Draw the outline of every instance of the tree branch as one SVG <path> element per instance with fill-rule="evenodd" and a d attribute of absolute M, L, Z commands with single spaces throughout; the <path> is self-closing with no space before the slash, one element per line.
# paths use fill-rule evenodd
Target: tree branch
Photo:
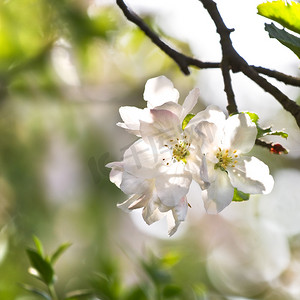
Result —
<path fill-rule="evenodd" d="M 232 68 L 233 72 L 241 72 L 248 77 L 254 81 L 258 85 L 267 92 L 271 94 L 285 109 L 293 115 L 299 127 L 300 127 L 300 106 L 290 99 L 277 88 L 267 81 L 264 77 L 260 76 L 256 70 L 248 65 L 248 64 L 237 52 L 233 46 L 230 38 L 230 34 L 233 30 L 227 28 L 217 8 L 216 3 L 212 0 L 198 0 L 201 1 L 204 7 L 208 12 L 214 22 L 218 32 L 220 36 L 220 43 L 222 48 L 223 58 L 227 59 Z"/>
<path fill-rule="evenodd" d="M 277 80 L 289 85 L 300 87 L 300 79 L 289 75 L 287 75 L 281 72 L 279 72 L 275 70 L 270 70 L 270 69 L 259 66 L 255 66 L 251 65 L 252 68 L 259 73 L 266 75 L 273 78 L 277 79 Z"/>
<path fill-rule="evenodd" d="M 117 5 L 120 7 L 127 19 L 137 25 L 152 41 L 156 45 L 164 52 L 175 61 L 181 70 L 186 76 L 190 74 L 188 67 L 193 66 L 197 67 L 201 69 L 216 68 L 220 68 L 220 63 L 205 62 L 192 58 L 181 53 L 172 48 L 159 38 L 159 36 L 151 30 L 147 24 L 137 15 L 129 9 L 126 5 L 123 0 L 116 0 Z"/>

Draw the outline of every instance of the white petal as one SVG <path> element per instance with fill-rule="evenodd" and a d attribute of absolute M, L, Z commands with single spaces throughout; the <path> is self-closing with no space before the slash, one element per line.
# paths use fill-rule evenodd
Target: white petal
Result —
<path fill-rule="evenodd" d="M 255 141 L 257 133 L 257 129 L 255 124 L 251 121 L 250 117 L 246 114 L 242 113 L 243 114 L 234 115 L 228 118 L 225 123 L 224 130 L 224 137 L 222 141 L 223 149 L 227 149 L 238 150 L 242 153 L 247 153 L 253 148 Z"/>
<path fill-rule="evenodd" d="M 159 142 L 160 146 L 166 143 L 167 140 L 171 139 L 175 139 L 180 136 L 181 130 L 181 124 L 179 118 L 173 113 L 167 110 L 161 110 L 151 109 L 152 123 L 141 122 L 140 130 L 142 138 L 148 143 L 155 142 Z"/>
<path fill-rule="evenodd" d="M 118 204 L 117 203 L 117 207 L 121 209 L 126 212 L 130 212 L 131 211 L 130 207 L 132 207 L 132 206 L 137 204 L 140 200 L 142 200 L 140 195 L 132 195 L 131 197 L 122 203 Z"/>
<path fill-rule="evenodd" d="M 223 129 L 224 123 L 226 119 L 225 115 L 218 106 L 212 105 L 210 105 L 204 110 L 200 112 L 190 121 L 189 125 L 197 124 L 202 121 L 205 121 L 213 123 L 218 127 Z"/>
<path fill-rule="evenodd" d="M 159 202 L 160 202 L 155 193 L 154 193 L 148 203 L 144 208 L 142 214 L 144 221 L 149 225 L 159 220 L 165 216 L 165 213 L 160 212 L 159 207 Z"/>
<path fill-rule="evenodd" d="M 195 131 L 198 135 L 198 139 L 201 139 L 203 144 L 201 148 L 203 153 L 205 154 L 209 153 L 213 153 L 218 149 L 221 139 L 221 135 L 222 133 L 216 125 L 217 124 L 205 121 L 201 121 L 195 128 Z"/>
<path fill-rule="evenodd" d="M 230 182 L 230 181 L 226 172 L 217 169 L 215 171 L 217 175 L 214 182 L 212 182 L 207 190 L 202 191 L 202 197 L 206 211 L 211 214 L 218 213 L 231 203 L 234 193 L 234 189 Z"/>
<path fill-rule="evenodd" d="M 193 109 L 196 104 L 199 97 L 200 91 L 198 88 L 195 88 L 191 91 L 190 91 L 184 102 L 182 106 L 183 107 L 183 111 L 181 116 L 180 117 L 181 121 L 183 121 L 183 120 L 187 114 L 189 114 L 192 109 Z"/>
<path fill-rule="evenodd" d="M 139 139 L 131 146 L 125 151 L 124 156 L 124 170 L 129 173 L 142 178 L 152 178 L 156 176 L 158 172 L 157 165 L 162 165 L 162 159 L 157 148 L 153 148 L 154 146 L 146 143 L 141 139 Z"/>
<path fill-rule="evenodd" d="M 181 222 L 185 220 L 187 214 L 188 208 L 188 203 L 186 197 L 183 197 L 180 201 L 178 207 L 177 205 L 172 211 L 168 212 L 167 216 L 168 228 L 168 232 L 169 236 L 172 236 L 177 230 Z"/>
<path fill-rule="evenodd" d="M 134 194 L 143 194 L 148 191 L 151 187 L 151 183 L 149 180 L 142 178 L 137 177 L 126 172 L 124 172 L 122 178 L 122 182 L 120 186 L 120 188 L 124 193 L 129 195 Z"/>
<path fill-rule="evenodd" d="M 183 108 L 180 104 L 173 102 L 167 102 L 163 104 L 163 105 L 155 107 L 155 110 L 167 110 L 171 112 L 180 118 L 181 115 L 183 115 Z"/>
<path fill-rule="evenodd" d="M 228 174 L 231 182 L 234 187 L 241 191 L 245 193 L 256 194 L 266 194 L 270 193 L 273 187 L 274 183 L 273 177 L 269 174 L 269 170 L 268 166 L 261 161 L 255 157 L 243 157 L 239 159 L 238 163 L 235 168 L 228 168 Z"/>
<path fill-rule="evenodd" d="M 122 181 L 123 169 L 123 162 L 113 162 L 108 164 L 107 163 L 106 167 L 111 168 L 113 168 L 112 169 L 109 176 L 110 177 L 110 181 L 116 185 L 119 189 Z"/>
<path fill-rule="evenodd" d="M 141 109 L 134 107 L 126 106 L 119 108 L 119 112 L 121 117 L 124 122 L 125 123 L 120 122 L 116 125 L 125 129 L 129 132 L 138 136 L 139 136 L 140 120 L 146 121 L 150 121 L 150 113 L 149 109 Z"/>
<path fill-rule="evenodd" d="M 192 175 L 193 180 L 194 180 L 199 184 L 202 189 L 204 189 L 208 188 L 209 184 L 207 167 L 206 160 L 205 156 L 200 156 L 196 154 L 191 154 L 191 155 L 188 159 L 186 166 L 186 171 L 190 172 Z"/>
<path fill-rule="evenodd" d="M 169 101 L 178 103 L 179 94 L 178 90 L 174 88 L 173 84 L 169 79 L 164 76 L 158 76 L 160 77 L 153 78 L 148 80 L 145 86 L 144 97 L 145 100 L 148 101 L 147 105 L 149 108 L 153 108 L 157 106 L 159 106 Z"/>
<path fill-rule="evenodd" d="M 155 184 L 157 191 L 158 196 L 162 203 L 163 204 L 170 207 L 174 207 L 178 205 L 180 201 L 180 199 L 187 195 L 191 181 L 191 175 L 184 171 L 185 166 L 182 162 L 177 162 L 165 167 L 167 168 L 163 174 L 163 175 L 157 178 Z"/>

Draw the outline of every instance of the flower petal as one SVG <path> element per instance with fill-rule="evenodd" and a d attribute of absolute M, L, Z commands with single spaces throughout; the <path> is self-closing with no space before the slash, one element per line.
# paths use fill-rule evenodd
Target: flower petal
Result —
<path fill-rule="evenodd" d="M 165 167 L 166 168 L 161 176 L 157 178 L 155 184 L 157 191 L 158 196 L 161 201 L 163 205 L 170 207 L 174 207 L 178 205 L 182 197 L 186 196 L 190 186 L 191 182 L 191 175 L 184 170 L 185 166 L 182 162 L 177 162 Z"/>
<path fill-rule="evenodd" d="M 122 182 L 120 186 L 120 188 L 124 193 L 129 195 L 134 194 L 145 194 L 150 188 L 151 190 L 151 181 L 147 180 L 143 178 L 137 177 L 133 175 L 126 172 L 124 172 L 122 178 Z"/>
<path fill-rule="evenodd" d="M 179 93 L 177 89 L 175 89 L 173 84 L 167 77 L 163 76 L 158 76 L 160 77 L 153 78 L 148 80 L 145 86 L 144 94 L 144 98 L 147 102 L 148 100 L 147 107 L 149 108 L 153 108 L 157 106 L 159 106 L 169 101 L 177 103 L 179 98 Z"/>
<path fill-rule="evenodd" d="M 111 168 L 113 168 L 112 169 L 109 176 L 110 177 L 110 181 L 116 185 L 119 189 L 122 181 L 123 171 L 123 162 L 111 162 L 106 165 L 106 167 Z"/>
<path fill-rule="evenodd" d="M 194 88 L 194 89 L 190 91 L 184 102 L 182 106 L 183 109 L 182 114 L 180 117 L 181 123 L 183 120 L 186 116 L 194 107 L 197 103 L 198 97 L 199 99 L 200 92 L 199 88 Z"/>
<path fill-rule="evenodd" d="M 159 209 L 160 202 L 158 198 L 157 197 L 156 193 L 153 193 L 151 199 L 149 199 L 148 203 L 144 208 L 142 214 L 144 221 L 149 225 L 159 220 L 165 216 L 165 213 L 162 213 Z"/>
<path fill-rule="evenodd" d="M 219 107 L 214 105 L 210 105 L 204 110 L 200 112 L 187 124 L 191 126 L 197 124 L 202 121 L 206 121 L 212 123 L 213 123 L 219 128 L 223 128 L 226 118 L 224 113 L 221 111 Z"/>
<path fill-rule="evenodd" d="M 255 141 L 257 133 L 257 129 L 255 123 L 252 122 L 250 118 L 247 114 L 241 113 L 243 114 L 234 115 L 228 118 L 225 123 L 224 130 L 224 137 L 222 141 L 223 149 L 228 149 L 237 150 L 242 153 L 247 153 L 253 148 Z"/>
<path fill-rule="evenodd" d="M 217 169 L 215 172 L 216 173 L 216 177 L 214 182 L 212 182 L 207 190 L 202 191 L 202 198 L 204 202 L 205 210 L 206 208 L 207 213 L 213 214 L 218 213 L 231 203 L 234 193 L 234 189 L 230 182 L 230 181 L 226 172 Z"/>
<path fill-rule="evenodd" d="M 143 122 L 141 121 L 140 131 L 142 137 L 146 142 L 151 144 L 154 141 L 159 143 L 160 147 L 164 145 L 167 140 L 172 139 L 176 139 L 176 137 L 180 137 L 181 129 L 181 124 L 179 118 L 173 113 L 167 110 L 163 110 L 151 109 L 150 114 L 151 112 L 152 121 L 151 123 Z"/>
<path fill-rule="evenodd" d="M 159 172 L 156 166 L 162 164 L 162 159 L 158 149 L 155 148 L 155 145 L 147 144 L 141 139 L 139 139 L 125 151 L 124 156 L 124 170 L 129 173 L 138 177 L 145 178 L 152 178 L 156 176 Z"/>
<path fill-rule="evenodd" d="M 129 212 L 133 209 L 131 207 L 135 205 L 141 201 L 142 200 L 140 195 L 131 195 L 127 200 L 119 204 L 117 204 L 117 207 L 128 213 Z"/>
<path fill-rule="evenodd" d="M 245 193 L 256 194 L 266 194 L 270 193 L 273 187 L 274 183 L 273 177 L 269 174 L 269 170 L 268 166 L 261 161 L 255 157 L 243 157 L 239 159 L 238 163 L 235 168 L 228 168 L 228 175 L 233 186 L 239 190 Z"/>
<path fill-rule="evenodd" d="M 124 122 L 125 123 L 119 122 L 117 123 L 117 127 L 118 126 L 125 129 L 129 132 L 138 136 L 140 136 L 139 130 L 140 126 L 140 120 L 147 121 L 151 121 L 150 117 L 150 113 L 149 109 L 140 109 L 135 107 L 125 106 L 124 107 L 120 107 L 119 112 L 121 117 Z"/>

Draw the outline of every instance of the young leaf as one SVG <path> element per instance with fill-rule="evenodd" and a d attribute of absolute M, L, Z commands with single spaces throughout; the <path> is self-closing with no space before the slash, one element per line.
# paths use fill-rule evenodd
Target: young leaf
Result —
<path fill-rule="evenodd" d="M 89 290 L 77 290 L 70 292 L 66 294 L 65 300 L 69 300 L 76 299 L 84 298 L 90 296 L 92 296 L 93 295 L 93 291 Z"/>
<path fill-rule="evenodd" d="M 30 249 L 28 249 L 26 250 L 31 263 L 33 267 L 37 270 L 41 277 L 47 285 L 52 284 L 54 280 L 54 272 L 52 267 L 50 263 L 42 257 L 39 253 L 34 250 Z"/>
<path fill-rule="evenodd" d="M 37 251 L 40 255 L 41 256 L 43 257 L 44 256 L 44 252 L 42 243 L 41 242 L 38 238 L 39 237 L 33 236 L 33 239 L 36 246 Z"/>
<path fill-rule="evenodd" d="M 182 123 L 182 129 L 183 131 L 193 117 L 196 115 L 193 114 L 187 114 Z"/>
<path fill-rule="evenodd" d="M 253 122 L 257 125 L 259 118 L 257 114 L 252 112 L 246 112 L 244 113 L 248 114 L 252 122 Z"/>
<path fill-rule="evenodd" d="M 234 193 L 232 201 L 240 202 L 243 201 L 249 200 L 250 196 L 251 195 L 243 192 L 242 192 L 235 188 L 234 191 Z"/>
<path fill-rule="evenodd" d="M 53 254 L 50 259 L 50 263 L 53 265 L 57 260 L 71 245 L 71 243 L 65 243 L 58 247 L 58 248 Z"/>
<path fill-rule="evenodd" d="M 269 135 L 281 136 L 283 138 L 287 139 L 288 135 L 288 134 L 282 131 L 272 131 L 271 127 L 266 128 L 264 129 L 257 125 L 257 131 L 258 129 L 257 138 L 259 138 Z"/>
<path fill-rule="evenodd" d="M 291 34 L 290 34 L 283 29 L 280 29 L 276 27 L 273 23 L 269 24 L 265 24 L 265 30 L 268 31 L 270 38 L 274 38 L 287 47 L 291 50 L 300 58 L 300 38 L 297 37 Z"/>
<path fill-rule="evenodd" d="M 258 14 L 265 17 L 277 22 L 283 26 L 295 32 L 300 33 L 300 4 L 295 2 L 291 2 L 291 4 L 285 4 L 286 1 L 280 0 L 278 1 L 268 2 L 258 5 L 257 10 L 258 8 Z"/>

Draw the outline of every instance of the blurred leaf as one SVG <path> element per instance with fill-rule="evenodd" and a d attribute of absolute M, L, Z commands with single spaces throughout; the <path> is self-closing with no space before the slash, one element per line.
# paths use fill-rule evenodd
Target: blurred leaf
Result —
<path fill-rule="evenodd" d="M 164 267 L 171 267 L 178 263 L 179 262 L 181 258 L 181 254 L 177 252 L 174 251 L 170 251 L 162 257 L 161 262 Z"/>
<path fill-rule="evenodd" d="M 34 250 L 30 249 L 28 249 L 26 250 L 31 263 L 33 267 L 37 270 L 41 277 L 47 285 L 52 284 L 54 281 L 54 272 L 52 267 L 50 263 L 46 260 L 38 253 Z"/>
<path fill-rule="evenodd" d="M 249 200 L 250 196 L 251 195 L 238 190 L 237 188 L 234 188 L 234 193 L 232 201 L 240 202 L 243 201 Z"/>
<path fill-rule="evenodd" d="M 89 290 L 75 290 L 77 291 L 72 291 L 66 294 L 65 300 L 73 300 L 85 298 L 89 296 L 91 296 L 93 295 L 93 291 Z"/>
<path fill-rule="evenodd" d="M 30 292 L 40 296 L 44 298 L 44 299 L 51 300 L 52 300 L 50 296 L 45 292 L 30 285 L 26 284 L 21 284 L 22 287 L 26 290 Z"/>
<path fill-rule="evenodd" d="M 163 288 L 163 297 L 166 298 L 172 298 L 178 296 L 180 296 L 182 293 L 182 288 L 178 286 L 174 285 L 168 285 Z"/>
<path fill-rule="evenodd" d="M 62 254 L 73 244 L 70 243 L 65 243 L 61 245 L 58 248 L 53 254 L 50 258 L 50 263 L 53 265 Z"/>
<path fill-rule="evenodd" d="M 184 119 L 182 123 L 182 129 L 184 130 L 185 128 L 193 117 L 196 115 L 193 114 L 188 114 Z"/>
<path fill-rule="evenodd" d="M 35 243 L 38 254 L 42 257 L 44 256 L 44 252 L 42 243 L 41 242 L 38 238 L 39 237 L 33 236 L 34 243 Z"/>
<path fill-rule="evenodd" d="M 124 300 L 147 300 L 148 298 L 145 292 L 141 287 L 137 286 L 138 287 L 132 287 L 130 290 L 129 294 L 124 297 Z"/>
<path fill-rule="evenodd" d="M 269 34 L 270 38 L 274 38 L 287 47 L 291 50 L 300 58 L 300 38 L 297 37 L 291 34 L 290 34 L 283 29 L 281 29 L 277 28 L 273 23 L 271 24 L 265 24 L 265 30 L 269 32 Z"/>
<path fill-rule="evenodd" d="M 287 4 L 282 0 L 277 1 L 269 2 L 259 4 L 257 8 L 258 10 L 258 14 L 262 16 L 266 17 L 279 23 L 283 26 L 295 32 L 300 33 L 300 4 L 296 2 L 291 2 L 291 4 Z"/>

